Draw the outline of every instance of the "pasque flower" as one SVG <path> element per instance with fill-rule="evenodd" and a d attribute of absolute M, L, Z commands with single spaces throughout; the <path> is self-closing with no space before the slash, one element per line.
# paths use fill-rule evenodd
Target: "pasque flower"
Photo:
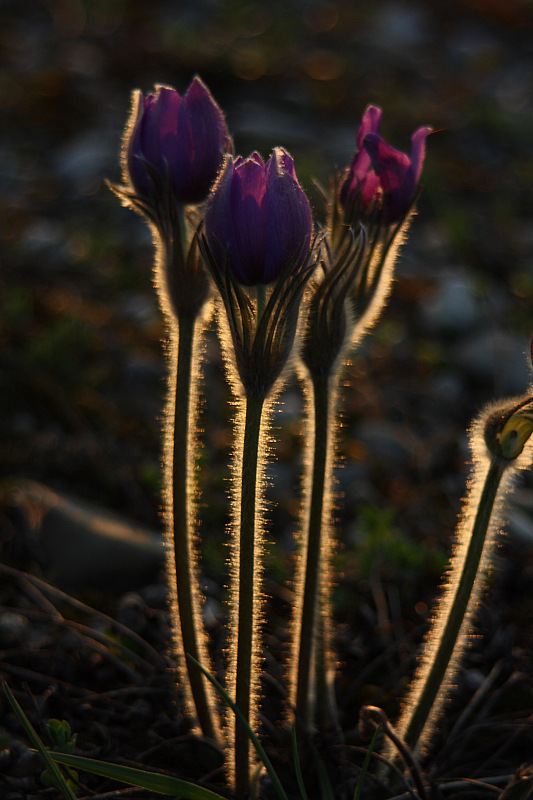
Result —
<path fill-rule="evenodd" d="M 238 455 L 233 510 L 233 538 L 230 624 L 232 647 L 229 690 L 240 713 L 253 729 L 257 725 L 258 707 L 262 561 L 263 543 L 263 510 L 260 504 L 260 488 L 263 484 L 266 449 L 263 444 L 268 426 L 268 412 L 281 387 L 284 373 L 295 347 L 300 307 L 306 285 L 316 265 L 311 245 L 312 222 L 309 204 L 297 179 L 292 158 L 281 148 L 275 148 L 266 165 L 256 152 L 247 159 L 227 157 L 222 171 L 207 202 L 204 231 L 199 240 L 203 256 L 218 290 L 219 304 L 218 320 L 222 331 L 221 341 L 230 379 L 238 399 L 241 437 L 235 451 Z M 249 740 L 245 729 L 228 719 L 229 740 L 235 745 L 230 774 L 235 795 L 239 797 L 249 796 L 252 766 Z"/>
<path fill-rule="evenodd" d="M 293 261 L 295 269 L 303 261 L 309 250 L 312 227 L 311 211 L 306 197 L 297 179 L 292 158 L 283 148 L 275 148 L 267 163 L 255 152 L 246 160 L 228 158 L 208 201 L 205 219 L 206 238 L 213 258 L 223 269 L 227 259 L 237 280 L 245 286 L 272 283 Z"/>
<path fill-rule="evenodd" d="M 414 198 L 424 162 L 426 137 L 431 131 L 430 127 L 420 127 L 411 138 L 411 153 L 410 157 L 390 146 L 378 133 L 382 111 L 377 107 L 369 106 L 363 116 L 357 139 L 358 149 L 347 171 L 339 193 L 340 202 L 345 211 L 357 205 L 362 215 L 371 213 L 377 205 L 383 207 L 384 221 L 390 224 L 398 222 L 405 216 Z"/>
<path fill-rule="evenodd" d="M 222 162 L 224 153 L 231 150 L 231 141 L 223 114 L 203 82 L 196 76 L 183 97 L 172 87 L 160 85 L 155 87 L 156 91 L 145 96 L 138 89 L 134 95 L 133 108 L 126 134 L 123 163 L 125 178 L 139 196 L 152 199 L 154 178 L 169 181 L 176 200 L 183 204 L 201 203 L 205 199 L 216 177 Z"/>
<path fill-rule="evenodd" d="M 124 186 L 109 185 L 122 202 L 146 218 L 150 225 L 157 253 L 155 261 L 155 283 L 168 326 L 169 388 L 166 405 L 164 495 L 170 606 L 176 654 L 187 707 L 192 718 L 196 718 L 205 736 L 221 741 L 213 691 L 192 662 L 186 664 L 186 656 L 208 668 L 210 664 L 202 617 L 202 606 L 198 580 L 198 556 L 194 541 L 195 497 L 195 449 L 190 442 L 196 425 L 198 407 L 198 350 L 211 309 L 209 301 L 210 285 L 198 246 L 198 229 L 202 223 L 202 208 L 193 207 L 204 201 L 218 174 L 225 152 L 231 149 L 231 140 L 221 111 L 200 79 L 195 78 L 183 97 L 172 87 L 156 86 L 154 92 L 145 96 L 139 91 L 134 92 L 132 109 L 123 140 L 122 161 Z"/>

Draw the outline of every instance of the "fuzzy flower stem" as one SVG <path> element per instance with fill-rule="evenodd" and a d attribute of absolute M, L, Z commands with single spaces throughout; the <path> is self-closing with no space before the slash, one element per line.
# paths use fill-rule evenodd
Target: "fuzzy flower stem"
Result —
<path fill-rule="evenodd" d="M 495 502 L 502 477 L 508 463 L 499 458 L 492 458 L 486 474 L 460 576 L 457 583 L 457 588 L 450 606 L 442 604 L 434 621 L 432 630 L 438 638 L 434 643 L 431 633 L 428 642 L 432 651 L 431 662 L 420 674 L 413 684 L 405 706 L 405 711 L 398 726 L 403 739 L 410 750 L 415 750 L 431 712 L 448 670 L 466 617 L 476 578 L 478 574 Z M 417 698 L 413 704 L 409 702 L 410 697 Z"/>
<path fill-rule="evenodd" d="M 190 655 L 201 664 L 208 666 L 207 649 L 202 624 L 200 599 L 198 591 L 197 556 L 192 538 L 192 514 L 191 510 L 192 494 L 191 478 L 194 472 L 191 432 L 195 423 L 196 377 L 195 336 L 198 332 L 195 316 L 180 315 L 178 330 L 173 326 L 171 348 L 174 363 L 172 369 L 167 413 L 166 476 L 167 536 L 169 544 L 169 572 L 176 579 L 171 581 L 171 590 L 174 608 L 174 627 L 179 641 L 181 637 L 182 653 Z M 213 693 L 208 683 L 192 663 L 188 661 L 186 666 L 190 688 L 198 720 L 204 736 L 220 741 L 220 734 L 216 722 Z"/>
<path fill-rule="evenodd" d="M 318 648 L 323 657 L 318 659 L 316 651 L 319 617 L 324 614 L 324 565 L 328 560 L 324 552 L 324 537 L 328 528 L 329 506 L 327 499 L 330 495 L 328 464 L 331 459 L 331 419 L 332 412 L 331 379 L 326 376 L 311 381 L 313 393 L 314 415 L 314 448 L 312 462 L 309 466 L 311 481 L 309 504 L 306 513 L 307 532 L 303 546 L 302 565 L 305 576 L 303 584 L 303 598 L 298 621 L 300 635 L 295 637 L 298 644 L 295 695 L 296 714 L 307 727 L 310 723 L 313 711 L 309 706 L 310 692 L 313 676 L 313 659 L 318 674 L 313 677 L 324 686 L 326 669 L 324 647 Z"/>
<path fill-rule="evenodd" d="M 259 600 L 258 595 L 258 544 L 256 534 L 258 478 L 260 474 L 260 433 L 265 399 L 260 396 L 246 398 L 245 424 L 242 455 L 241 494 L 236 506 L 240 509 L 239 531 L 237 621 L 237 650 L 235 668 L 235 701 L 243 716 L 254 726 L 254 720 L 250 718 L 255 713 L 254 702 L 255 690 L 254 686 L 257 670 L 257 633 Z M 235 727 L 235 794 L 240 798 L 249 793 L 250 759 L 248 734 L 240 724 Z"/>

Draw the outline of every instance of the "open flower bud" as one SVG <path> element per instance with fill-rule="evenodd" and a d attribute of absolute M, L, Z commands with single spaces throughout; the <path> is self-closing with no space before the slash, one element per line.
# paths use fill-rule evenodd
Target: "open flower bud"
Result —
<path fill-rule="evenodd" d="M 363 141 L 363 145 L 370 156 L 375 173 L 378 177 L 383 194 L 385 211 L 387 221 L 391 223 L 401 220 L 407 212 L 414 198 L 422 170 L 423 164 L 425 158 L 426 138 L 431 131 L 431 127 L 420 127 L 411 138 L 412 145 L 410 158 L 405 154 L 393 148 L 378 135 L 374 133 L 367 134 Z"/>
<path fill-rule="evenodd" d="M 130 184 L 137 195 L 148 199 L 152 198 L 154 180 L 169 181 L 176 200 L 183 204 L 201 203 L 205 199 L 216 177 L 222 162 L 224 153 L 231 150 L 231 139 L 221 110 L 202 81 L 196 76 L 183 97 L 172 87 L 158 85 L 155 92 L 144 96 L 141 91 L 135 91 L 132 112 L 126 134 L 123 164 L 126 183 Z"/>
<path fill-rule="evenodd" d="M 259 154 L 254 153 L 246 160 L 228 158 L 208 201 L 205 219 L 205 230 L 210 252 L 223 273 L 227 259 L 236 278 L 242 285 L 251 286 L 270 283 L 276 280 L 292 261 L 296 269 L 308 255 L 312 229 L 311 211 L 306 196 L 298 182 L 292 159 L 284 149 L 276 147 L 265 165 Z"/>
<path fill-rule="evenodd" d="M 352 207 L 356 207 L 363 216 L 372 212 L 376 206 L 382 206 L 384 214 L 384 221 L 389 224 L 393 224 L 403 219 L 413 201 L 421 174 L 425 156 L 425 139 L 431 131 L 431 127 L 421 127 L 413 135 L 411 139 L 412 144 L 410 157 L 390 146 L 378 133 L 381 117 L 381 109 L 369 105 L 363 116 L 357 139 L 357 151 L 347 171 L 339 193 L 340 202 L 346 213 Z"/>

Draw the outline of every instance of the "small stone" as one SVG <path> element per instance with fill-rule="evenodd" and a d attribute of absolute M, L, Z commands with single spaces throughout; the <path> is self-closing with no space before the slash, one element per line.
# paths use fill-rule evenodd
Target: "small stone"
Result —
<path fill-rule="evenodd" d="M 479 320 L 479 312 L 472 287 L 466 279 L 455 274 L 446 274 L 440 277 L 437 290 L 433 297 L 428 298 L 422 305 L 421 310 L 423 320 L 428 329 L 434 333 L 444 333 L 457 334 L 469 329 Z"/>
<path fill-rule="evenodd" d="M 22 641 L 28 628 L 28 619 L 16 612 L 6 611 L 0 615 L 0 641 L 4 647 L 11 646 Z"/>

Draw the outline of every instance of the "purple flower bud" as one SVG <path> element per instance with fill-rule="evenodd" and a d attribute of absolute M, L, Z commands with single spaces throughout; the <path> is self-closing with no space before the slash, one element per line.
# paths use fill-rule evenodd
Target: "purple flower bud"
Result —
<path fill-rule="evenodd" d="M 245 286 L 270 283 L 278 278 L 292 260 L 296 269 L 308 254 L 312 229 L 311 211 L 306 197 L 297 179 L 292 158 L 281 148 L 275 148 L 266 165 L 256 152 L 246 160 L 228 158 L 208 201 L 205 219 L 206 236 L 211 253 L 218 265 L 222 266 L 227 256 L 237 280 Z"/>
<path fill-rule="evenodd" d="M 376 204 L 384 204 L 384 221 L 390 224 L 400 221 L 407 212 L 414 197 L 421 173 L 425 155 L 425 139 L 432 129 L 428 127 L 419 128 L 413 135 L 411 157 L 391 147 L 378 133 L 382 114 L 381 109 L 370 105 L 364 113 L 358 133 L 357 144 L 358 149 L 347 171 L 339 193 L 340 202 L 346 213 L 353 204 L 364 215 L 372 212 Z"/>
<path fill-rule="evenodd" d="M 140 197 L 151 198 L 153 191 L 152 181 L 154 172 L 166 182 L 168 176 L 177 201 L 184 204 L 198 203 L 204 200 L 216 178 L 223 159 L 223 154 L 231 149 L 231 141 L 222 112 L 201 80 L 196 76 L 183 97 L 172 87 L 156 86 L 156 92 L 144 97 L 141 91 L 135 92 L 132 112 L 126 134 L 123 166 L 126 180 Z"/>

